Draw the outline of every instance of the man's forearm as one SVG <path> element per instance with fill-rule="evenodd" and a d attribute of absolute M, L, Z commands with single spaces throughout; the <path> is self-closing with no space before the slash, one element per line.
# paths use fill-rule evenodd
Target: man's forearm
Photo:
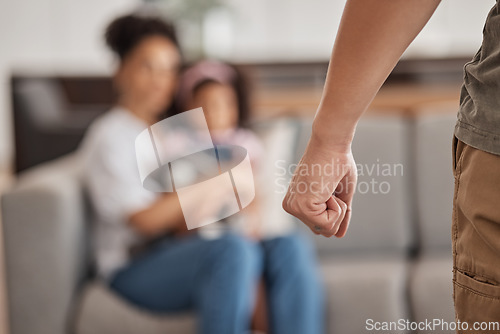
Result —
<path fill-rule="evenodd" d="M 313 129 L 313 136 L 321 141 L 326 141 L 335 149 L 344 150 L 350 147 L 356 124 L 362 114 L 367 108 L 405 50 L 425 25 L 439 4 L 441 0 L 348 0 L 346 4 L 332 54 L 322 99 L 315 118 Z"/>

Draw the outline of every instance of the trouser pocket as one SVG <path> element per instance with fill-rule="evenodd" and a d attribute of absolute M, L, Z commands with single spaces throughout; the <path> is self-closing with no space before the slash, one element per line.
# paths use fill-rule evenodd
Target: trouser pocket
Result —
<path fill-rule="evenodd" d="M 464 322 L 468 325 L 462 325 L 458 333 L 500 333 L 500 286 L 489 281 L 488 279 L 458 270 L 455 270 L 454 280 L 455 308 L 457 321 Z"/>
<path fill-rule="evenodd" d="M 467 145 L 461 141 L 455 136 L 453 136 L 452 145 L 452 168 L 454 177 L 457 178 L 460 170 L 460 163 L 462 158 L 462 154 L 464 150 Z"/>

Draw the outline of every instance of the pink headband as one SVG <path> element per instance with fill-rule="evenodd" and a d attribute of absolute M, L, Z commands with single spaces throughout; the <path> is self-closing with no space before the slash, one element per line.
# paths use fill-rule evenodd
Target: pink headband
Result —
<path fill-rule="evenodd" d="M 205 60 L 197 63 L 189 68 L 182 74 L 178 89 L 177 97 L 181 107 L 184 108 L 188 105 L 189 100 L 193 98 L 193 91 L 201 82 L 208 80 L 212 80 L 222 84 L 232 84 L 235 79 L 236 79 L 237 75 L 236 71 L 231 67 L 221 62 L 210 60 Z"/>

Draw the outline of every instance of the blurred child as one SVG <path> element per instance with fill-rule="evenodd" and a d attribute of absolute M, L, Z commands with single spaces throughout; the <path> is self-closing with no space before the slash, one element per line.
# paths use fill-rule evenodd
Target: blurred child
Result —
<path fill-rule="evenodd" d="M 323 332 L 323 306 L 320 281 L 318 277 L 314 254 L 309 244 L 295 231 L 278 236 L 266 237 L 266 225 L 274 223 L 261 220 L 259 212 L 258 196 L 253 203 L 239 214 L 229 218 L 225 222 L 251 239 L 256 240 L 262 251 L 262 272 L 265 285 L 270 332 L 276 334 L 319 334 Z M 213 141 L 215 145 L 237 145 L 246 148 L 250 156 L 254 177 L 258 178 L 259 169 L 265 168 L 262 159 L 264 150 L 260 141 L 252 131 L 244 127 L 248 120 L 249 112 L 247 94 L 242 77 L 234 67 L 220 62 L 212 61 L 202 61 L 187 69 L 181 77 L 178 94 L 179 112 L 202 106 Z M 203 234 L 204 229 L 213 230 L 216 226 L 212 224 L 198 230 Z M 234 220 L 241 215 L 243 219 L 238 225 Z"/>

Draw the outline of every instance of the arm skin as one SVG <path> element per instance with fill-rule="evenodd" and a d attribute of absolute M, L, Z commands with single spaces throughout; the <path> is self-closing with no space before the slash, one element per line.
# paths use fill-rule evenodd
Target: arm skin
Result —
<path fill-rule="evenodd" d="M 162 194 L 150 207 L 130 215 L 129 221 L 133 228 L 142 235 L 149 237 L 154 237 L 166 232 L 176 230 L 182 227 L 184 219 L 178 198 L 176 194 Z"/>
<path fill-rule="evenodd" d="M 142 235 L 148 237 L 156 237 L 170 231 L 179 234 L 183 234 L 188 232 L 183 213 L 177 194 L 173 193 L 162 194 L 152 205 L 145 209 L 131 214 L 129 217 L 129 222 L 134 229 Z M 185 194 L 183 199 L 187 207 L 184 209 L 199 215 L 200 219 L 216 214 L 234 195 L 231 188 L 230 192 L 222 187 L 210 188 L 210 185 L 201 185 L 200 191 L 196 192 L 189 192 Z M 218 198 L 217 202 L 205 200 L 207 197 Z"/>
<path fill-rule="evenodd" d="M 351 145 L 358 120 L 367 108 L 403 53 L 430 18 L 439 4 L 441 0 L 348 0 L 346 4 L 331 57 L 322 98 L 313 123 L 313 131 L 305 153 L 299 164 L 283 202 L 283 207 L 286 211 L 299 218 L 317 234 L 341 237 L 345 235 L 351 215 L 351 205 L 357 179 L 355 162 L 352 156 Z M 302 167 L 312 164 L 326 165 L 333 160 L 342 165 L 339 173 L 323 177 L 318 175 L 298 175 L 297 171 Z M 310 185 L 308 191 L 297 191 L 296 185 L 303 182 Z M 325 180 L 331 185 L 324 190 L 312 185 Z"/>

